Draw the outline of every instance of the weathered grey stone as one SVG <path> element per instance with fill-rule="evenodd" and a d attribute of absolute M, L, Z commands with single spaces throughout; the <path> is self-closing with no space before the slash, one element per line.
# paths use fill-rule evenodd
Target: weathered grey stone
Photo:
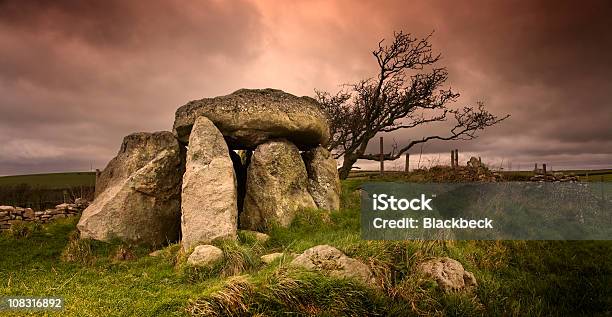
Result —
<path fill-rule="evenodd" d="M 427 276 L 435 280 L 440 288 L 445 291 L 454 291 L 467 289 L 468 290 L 477 286 L 476 280 L 473 274 L 465 270 L 459 261 L 446 257 L 439 257 L 424 262 L 418 265 L 418 270 Z"/>
<path fill-rule="evenodd" d="M 309 97 L 299 97 L 274 89 L 241 89 L 229 95 L 192 101 L 176 110 L 174 126 L 175 133 L 182 142 L 188 142 L 192 127 L 197 117 L 206 116 L 216 125 L 225 137 L 232 149 L 253 149 L 258 145 L 271 139 L 286 138 L 302 148 L 308 148 L 328 143 L 330 135 L 327 117 L 320 109 L 316 101 Z"/>
<path fill-rule="evenodd" d="M 56 204 L 55 209 L 60 210 L 67 210 L 70 206 L 71 208 L 71 204 L 66 203 L 62 203 L 62 204 L 57 205 Z"/>
<path fill-rule="evenodd" d="M 23 214 L 26 217 L 30 219 L 36 218 L 35 217 L 35 211 L 34 213 L 33 209 L 29 208 L 25 208 L 25 210 Z"/>
<path fill-rule="evenodd" d="M 275 253 L 267 254 L 260 257 L 261 261 L 265 264 L 269 264 L 280 258 L 284 257 L 284 253 L 277 252 Z"/>
<path fill-rule="evenodd" d="M 74 203 L 75 204 L 77 208 L 82 208 L 82 209 L 86 208 L 89 204 L 89 203 L 90 202 L 83 198 L 77 198 Z"/>
<path fill-rule="evenodd" d="M 177 143 L 176 139 L 170 132 L 164 131 L 163 132 L 147 133 L 143 132 L 130 134 L 124 138 L 121 147 L 117 156 L 111 160 L 103 171 L 99 175 L 96 180 L 95 190 L 96 196 L 105 191 L 107 187 L 111 186 L 126 179 L 142 168 L 157 156 L 160 151 L 164 149 L 181 150 Z"/>
<path fill-rule="evenodd" d="M 136 133 L 125 137 L 118 155 L 112 159 L 98 178 L 96 186 L 97 196 L 92 204 L 85 209 L 77 226 L 81 233 L 81 237 L 106 241 L 115 238 L 130 242 L 149 244 L 157 244 L 177 240 L 180 230 L 180 186 L 184 167 L 180 153 L 180 145 L 171 132 L 157 132 L 155 133 Z"/>
<path fill-rule="evenodd" d="M 222 250 L 214 246 L 210 245 L 197 245 L 188 258 L 187 262 L 189 265 L 202 267 L 207 266 L 212 266 L 217 262 L 223 259 L 224 255 Z"/>
<path fill-rule="evenodd" d="M 374 279 L 371 270 L 363 263 L 347 256 L 339 250 L 329 245 L 318 245 L 305 251 L 291 262 L 292 265 L 304 268 L 310 270 L 314 270 L 321 271 L 335 277 L 348 278 L 353 278 L 364 283 L 373 283 Z"/>
<path fill-rule="evenodd" d="M 308 190 L 318 207 L 322 209 L 331 210 L 338 210 L 340 206 L 341 185 L 338 173 L 336 161 L 332 156 L 330 152 L 324 148 L 320 146 L 304 153 L 303 156 L 305 162 L 308 175 Z"/>
<path fill-rule="evenodd" d="M 183 248 L 187 249 L 199 243 L 208 243 L 218 237 L 236 237 L 238 211 L 237 206 L 237 195 L 236 180 L 233 167 L 228 148 L 222 135 L 211 121 L 205 117 L 199 117 L 195 122 L 189 141 L 186 163 L 186 170 L 183 177 L 181 202 L 182 214 L 182 240 Z"/>
<path fill-rule="evenodd" d="M 307 173 L 298 149 L 295 145 L 285 140 L 279 140 L 269 142 L 259 145 L 252 155 L 247 174 L 246 194 L 244 204 L 244 209 L 240 217 L 241 228 L 259 231 L 265 231 L 272 220 L 284 226 L 289 225 L 298 211 L 303 208 L 317 208 L 307 189 Z"/>
<path fill-rule="evenodd" d="M 13 213 L 15 210 L 15 208 L 11 206 L 0 206 L 0 212 Z"/>

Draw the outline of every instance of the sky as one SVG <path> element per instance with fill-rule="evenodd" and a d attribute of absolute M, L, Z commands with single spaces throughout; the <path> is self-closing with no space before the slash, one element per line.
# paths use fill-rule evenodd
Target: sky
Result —
<path fill-rule="evenodd" d="M 448 164 L 450 148 L 458 148 L 462 165 L 471 155 L 481 156 L 484 162 L 505 169 L 532 169 L 535 162 L 546 163 L 553 168 L 612 168 L 612 1 L 213 1 L 88 1 L 0 0 L 0 175 L 91 170 L 104 167 L 117 152 L 124 136 L 133 132 L 171 130 L 176 109 L 191 100 L 228 94 L 240 88 L 276 88 L 298 95 L 314 96 L 314 89 L 336 91 L 344 84 L 375 76 L 377 64 L 371 53 L 381 39 L 389 39 L 399 29 L 420 38 L 432 32 L 433 50 L 443 55 L 438 65 L 447 67 L 449 74 L 448 86 L 462 94 L 453 108 L 483 101 L 490 112 L 512 117 L 480 134 L 477 140 L 454 142 L 433 142 L 411 150 L 412 165 Z M 386 147 L 447 130 L 445 124 L 401 131 L 385 136 Z M 388 163 L 394 169 L 403 163 Z M 376 151 L 376 139 L 369 150 Z M 375 163 L 359 163 L 366 168 Z"/>

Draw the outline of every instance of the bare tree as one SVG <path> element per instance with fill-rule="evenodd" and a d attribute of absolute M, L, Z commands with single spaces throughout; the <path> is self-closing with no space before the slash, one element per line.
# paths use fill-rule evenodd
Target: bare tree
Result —
<path fill-rule="evenodd" d="M 394 146 L 392 151 L 383 155 L 385 160 L 394 160 L 414 146 L 432 140 L 467 140 L 475 138 L 477 131 L 496 124 L 509 116 L 498 117 L 486 111 L 482 103 L 455 109 L 448 107 L 460 96 L 449 88 L 442 88 L 449 76 L 445 67 L 434 67 L 440 58 L 439 54 L 434 55 L 430 42 L 431 34 L 421 39 L 414 38 L 410 34 L 394 33 L 393 43 L 385 45 L 383 39 L 379 43 L 377 49 L 372 52 L 378 64 L 378 76 L 344 86 L 342 90 L 334 94 L 323 91 L 316 91 L 317 99 L 330 117 L 332 138 L 328 147 L 334 154 L 335 158 L 344 157 L 344 162 L 339 171 L 341 179 L 345 179 L 358 159 L 379 160 L 380 154 L 365 154 L 368 142 L 379 133 L 389 132 L 452 119 L 455 123 L 447 135 L 433 135 L 411 141 L 402 147 Z"/>

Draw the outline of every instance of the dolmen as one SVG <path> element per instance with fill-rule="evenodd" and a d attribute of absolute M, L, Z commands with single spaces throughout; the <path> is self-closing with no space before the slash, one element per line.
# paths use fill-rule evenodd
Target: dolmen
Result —
<path fill-rule="evenodd" d="M 312 208 L 335 210 L 339 208 L 340 184 L 335 160 L 326 148 L 330 138 L 328 119 L 316 101 L 308 97 L 299 97 L 274 89 L 241 89 L 229 95 L 192 101 L 177 109 L 172 132 L 136 133 L 125 137 L 117 155 L 97 177 L 95 200 L 84 212 L 77 226 L 82 237 L 106 241 L 114 239 L 135 243 L 156 245 L 180 240 L 185 250 L 218 238 L 235 238 L 238 228 L 264 232 L 273 225 L 288 226 L 301 210 Z"/>

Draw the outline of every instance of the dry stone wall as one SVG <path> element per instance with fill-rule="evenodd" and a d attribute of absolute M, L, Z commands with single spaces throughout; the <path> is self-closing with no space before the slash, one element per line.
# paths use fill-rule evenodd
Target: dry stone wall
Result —
<path fill-rule="evenodd" d="M 55 219 L 63 218 L 80 215 L 82 212 L 90 203 L 83 199 L 78 199 L 73 203 L 65 203 L 58 205 L 54 208 L 41 211 L 35 211 L 30 208 L 26 208 L 10 206 L 0 206 L 0 231 L 9 230 L 13 224 L 20 222 L 31 222 L 43 224 L 51 221 Z"/>

